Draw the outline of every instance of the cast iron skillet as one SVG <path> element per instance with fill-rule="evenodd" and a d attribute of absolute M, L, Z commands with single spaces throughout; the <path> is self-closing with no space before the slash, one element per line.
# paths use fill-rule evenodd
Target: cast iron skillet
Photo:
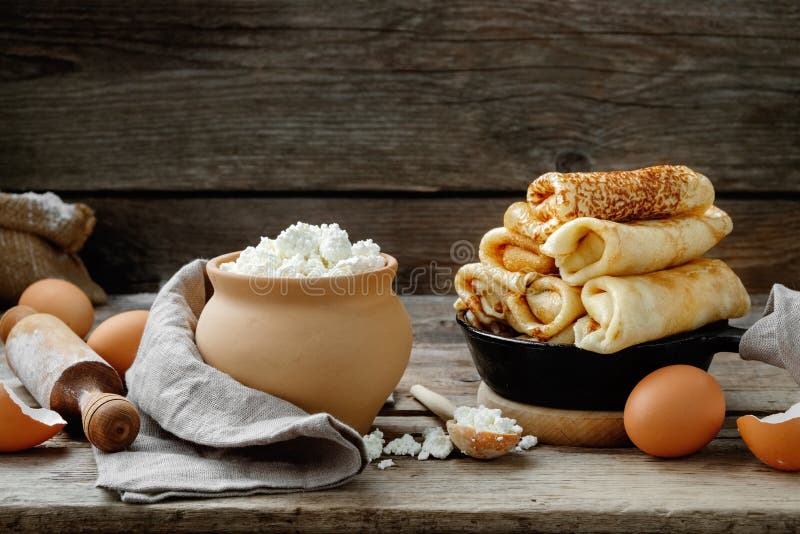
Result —
<path fill-rule="evenodd" d="M 739 342 L 745 330 L 727 325 L 727 321 L 712 323 L 696 330 L 633 346 L 613 354 L 605 355 L 582 350 L 572 345 L 559 345 L 504 337 L 477 329 L 465 322 L 461 311 L 456 320 L 464 331 L 474 363 L 483 381 L 495 392 L 508 399 L 528 404 L 565 409 L 600 410 L 622 410 L 631 390 L 644 376 L 661 367 L 677 364 L 686 364 L 707 370 L 716 352 L 738 352 Z"/>

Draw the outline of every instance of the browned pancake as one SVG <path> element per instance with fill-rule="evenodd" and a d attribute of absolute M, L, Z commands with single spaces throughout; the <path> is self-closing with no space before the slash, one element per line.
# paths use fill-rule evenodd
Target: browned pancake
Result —
<path fill-rule="evenodd" d="M 685 166 L 662 165 L 629 171 L 619 171 L 576 173 L 547 173 L 536 179 L 528 188 L 527 200 L 531 210 L 529 216 L 531 220 L 552 225 L 557 221 L 564 222 L 580 217 L 590 217 L 619 222 L 654 219 L 694 212 L 702 213 L 714 203 L 714 189 L 707 177 Z"/>

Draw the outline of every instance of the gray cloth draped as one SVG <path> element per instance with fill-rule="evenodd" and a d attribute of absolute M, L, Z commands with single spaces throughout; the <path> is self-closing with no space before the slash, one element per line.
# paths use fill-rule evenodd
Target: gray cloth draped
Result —
<path fill-rule="evenodd" d="M 800 292 L 792 290 L 780 284 L 775 284 L 772 289 L 762 318 L 755 323 L 743 336 L 740 343 L 740 356 L 746 360 L 757 360 L 786 369 L 798 384 L 800 384 Z"/>
<path fill-rule="evenodd" d="M 362 471 L 367 462 L 362 438 L 355 430 L 327 414 L 310 415 L 299 408 L 274 396 L 249 388 L 204 363 L 194 341 L 194 332 L 199 315 L 211 291 L 205 272 L 205 261 L 197 260 L 186 265 L 167 282 L 154 301 L 136 360 L 126 375 L 129 392 L 128 397 L 138 408 L 142 421 L 140 435 L 127 451 L 109 454 L 94 449 L 99 475 L 96 485 L 118 491 L 124 502 L 150 503 L 173 497 L 219 497 L 325 489 L 343 484 Z"/>

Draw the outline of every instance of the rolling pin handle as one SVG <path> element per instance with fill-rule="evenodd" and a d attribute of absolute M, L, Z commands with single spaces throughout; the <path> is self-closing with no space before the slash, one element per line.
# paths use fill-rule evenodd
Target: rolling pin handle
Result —
<path fill-rule="evenodd" d="M 97 392 L 87 393 L 81 404 L 81 413 L 84 433 L 89 441 L 97 448 L 108 453 L 121 451 L 125 449 L 134 441 L 138 434 L 140 426 L 139 414 L 133 404 L 124 397 L 116 394 Z"/>

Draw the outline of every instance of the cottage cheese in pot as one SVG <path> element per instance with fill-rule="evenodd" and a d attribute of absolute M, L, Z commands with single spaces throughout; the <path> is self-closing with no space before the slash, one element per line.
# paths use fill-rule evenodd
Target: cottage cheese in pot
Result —
<path fill-rule="evenodd" d="M 380 255 L 380 247 L 370 239 L 360 241 L 351 244 L 347 232 L 340 228 L 338 224 L 323 224 L 318 226 L 299 222 L 283 230 L 274 240 L 264 236 L 258 246 L 248 246 L 240 255 L 236 261 L 221 264 L 220 269 L 227 272 L 255 276 L 289 278 L 324 277 L 351 275 L 378 269 L 386 265 L 385 258 Z"/>

